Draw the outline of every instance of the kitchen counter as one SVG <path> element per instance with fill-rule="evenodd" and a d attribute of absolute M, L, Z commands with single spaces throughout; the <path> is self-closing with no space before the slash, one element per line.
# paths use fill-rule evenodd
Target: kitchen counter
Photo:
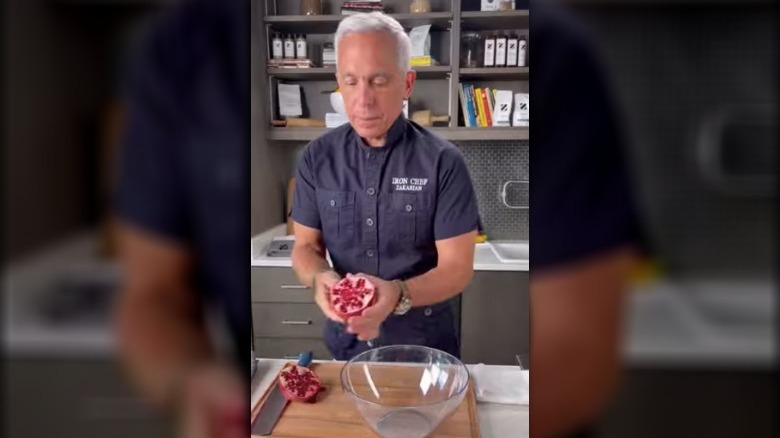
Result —
<path fill-rule="evenodd" d="M 529 432 L 529 405 L 508 405 L 477 402 L 477 414 L 482 438 L 528 437 Z M 262 396 L 265 390 L 275 377 L 283 365 L 289 361 L 281 359 L 257 359 L 258 363 L 257 371 L 251 382 L 251 407 L 254 408 Z M 471 365 L 467 365 L 471 372 Z"/>
<path fill-rule="evenodd" d="M 710 368 L 767 369 L 772 367 L 777 357 L 773 322 L 776 314 L 775 285 L 768 281 L 762 282 L 686 281 L 670 280 L 656 282 L 639 288 L 628 296 L 623 356 L 628 366 L 678 368 L 689 366 Z M 83 321 L 63 321 L 59 324 L 47 323 L 37 309 L 36 300 L 62 271 L 95 265 L 98 232 L 91 230 L 70 237 L 28 258 L 10 263 L 2 273 L 3 346 L 8 356 L 87 357 L 112 357 L 117 349 L 109 315 L 96 315 Z M 264 266 L 264 261 L 259 257 L 257 266 Z"/>
<path fill-rule="evenodd" d="M 291 267 L 292 263 L 290 257 L 270 257 L 266 255 L 268 247 L 273 238 L 285 236 L 286 232 L 286 224 L 281 224 L 258 235 L 251 239 L 251 266 L 258 267 Z M 529 271 L 529 261 L 507 263 L 502 261 L 497 257 L 488 243 L 475 244 L 474 271 Z"/>

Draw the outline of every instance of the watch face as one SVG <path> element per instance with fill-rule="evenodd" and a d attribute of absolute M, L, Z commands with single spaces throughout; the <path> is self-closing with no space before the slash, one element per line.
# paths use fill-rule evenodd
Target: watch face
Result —
<path fill-rule="evenodd" d="M 403 297 L 401 300 L 394 311 L 395 314 L 402 315 L 408 312 L 411 308 L 411 304 L 408 299 L 408 298 Z"/>

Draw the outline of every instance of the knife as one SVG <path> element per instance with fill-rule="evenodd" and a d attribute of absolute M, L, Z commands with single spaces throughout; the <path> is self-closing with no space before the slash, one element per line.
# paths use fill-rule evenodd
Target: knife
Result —
<path fill-rule="evenodd" d="M 270 394 L 261 408 L 251 428 L 252 435 L 256 435 L 265 436 L 270 435 L 281 414 L 288 402 L 280 390 L 277 380 L 276 379 L 271 383 L 273 387 Z M 313 356 L 311 351 L 306 351 L 300 355 L 297 365 L 307 367 L 310 365 Z"/>

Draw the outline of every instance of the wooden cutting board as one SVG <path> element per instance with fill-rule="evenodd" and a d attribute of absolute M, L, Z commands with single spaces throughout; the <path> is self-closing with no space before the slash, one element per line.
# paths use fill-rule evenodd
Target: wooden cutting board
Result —
<path fill-rule="evenodd" d="M 315 371 L 327 389 L 318 395 L 317 403 L 288 403 L 270 436 L 292 438 L 316 438 L 329 437 L 352 438 L 371 438 L 379 436 L 364 421 L 354 402 L 341 388 L 340 373 L 343 363 L 313 363 L 310 368 Z M 429 438 L 479 438 L 480 434 L 477 419 L 476 400 L 472 381 L 463 401 L 457 410 L 447 419 L 442 422 Z M 253 410 L 251 417 L 253 422 L 260 408 L 270 393 L 270 388 L 277 383 L 275 379 L 263 395 Z M 411 378 L 404 379 L 404 371 L 408 372 L 408 367 L 393 367 L 398 377 L 391 379 L 395 382 L 412 382 Z"/>

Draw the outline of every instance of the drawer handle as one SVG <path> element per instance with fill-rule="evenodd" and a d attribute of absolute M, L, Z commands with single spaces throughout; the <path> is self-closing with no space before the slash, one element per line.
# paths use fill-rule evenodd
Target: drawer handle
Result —
<path fill-rule="evenodd" d="M 309 325 L 313 324 L 311 320 L 301 321 L 287 320 L 283 320 L 282 323 L 284 325 Z"/>
<path fill-rule="evenodd" d="M 309 287 L 304 285 L 281 285 L 281 289 L 292 289 L 296 290 L 303 289 L 309 289 Z"/>
<path fill-rule="evenodd" d="M 297 355 L 286 355 L 282 358 L 289 360 L 292 359 L 297 359 L 300 357 Z"/>

